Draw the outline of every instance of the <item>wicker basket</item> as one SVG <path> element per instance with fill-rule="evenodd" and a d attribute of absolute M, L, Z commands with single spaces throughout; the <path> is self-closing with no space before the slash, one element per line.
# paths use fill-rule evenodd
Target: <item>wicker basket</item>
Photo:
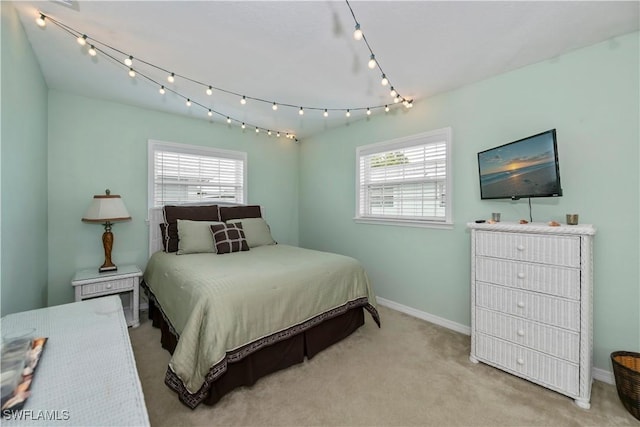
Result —
<path fill-rule="evenodd" d="M 615 379 L 618 394 L 625 408 L 636 418 L 640 421 L 640 353 L 622 351 L 612 352 L 611 357 Z"/>

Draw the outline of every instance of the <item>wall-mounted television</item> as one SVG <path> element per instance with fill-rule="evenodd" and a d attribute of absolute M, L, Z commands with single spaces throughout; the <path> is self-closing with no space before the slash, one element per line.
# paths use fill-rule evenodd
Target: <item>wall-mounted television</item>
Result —
<path fill-rule="evenodd" d="M 557 148 L 556 130 L 552 129 L 547 131 L 483 151 L 478 153 L 478 160 L 480 183 L 481 199 L 501 199 L 508 198 L 514 200 L 533 197 L 555 197 L 562 196 Z"/>

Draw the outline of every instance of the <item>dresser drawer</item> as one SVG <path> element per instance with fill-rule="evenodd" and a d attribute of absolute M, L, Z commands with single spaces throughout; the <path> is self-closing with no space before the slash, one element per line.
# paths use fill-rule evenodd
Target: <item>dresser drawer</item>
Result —
<path fill-rule="evenodd" d="M 573 268 L 506 260 L 502 259 L 485 257 L 476 257 L 475 279 L 480 281 L 549 294 L 578 300 L 580 296 L 580 269 Z"/>
<path fill-rule="evenodd" d="M 576 331 L 580 330 L 580 305 L 578 301 L 561 298 L 499 286 L 492 285 L 482 282 L 476 282 L 475 288 L 475 298 L 477 306 L 552 325 Z"/>
<path fill-rule="evenodd" d="M 580 238 L 576 236 L 568 236 L 558 235 L 554 236 L 500 232 L 476 231 L 476 255 L 523 261 L 535 262 L 576 268 L 580 266 Z"/>
<path fill-rule="evenodd" d="M 480 333 L 475 337 L 476 355 L 483 361 L 550 388 L 555 389 L 569 395 L 577 396 L 579 392 L 579 365 L 563 360 L 511 343 Z"/>
<path fill-rule="evenodd" d="M 113 280 L 101 282 L 93 283 L 86 284 L 82 285 L 81 295 L 84 297 L 96 294 L 95 295 L 101 294 L 106 292 L 111 293 L 118 291 L 123 291 L 130 290 L 134 289 L 135 282 L 139 278 L 127 278 L 125 279 Z"/>
<path fill-rule="evenodd" d="M 573 362 L 579 363 L 579 333 L 546 325 L 521 318 L 476 307 L 475 318 L 477 331 L 493 336 L 557 357 Z"/>

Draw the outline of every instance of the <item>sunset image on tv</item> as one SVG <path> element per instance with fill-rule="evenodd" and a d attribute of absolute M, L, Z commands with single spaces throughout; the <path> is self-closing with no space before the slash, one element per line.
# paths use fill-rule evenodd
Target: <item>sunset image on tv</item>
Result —
<path fill-rule="evenodd" d="M 559 192 L 554 145 L 554 139 L 552 133 L 545 133 L 537 136 L 482 152 L 478 154 L 482 198 L 531 197 L 546 195 L 554 195 Z"/>

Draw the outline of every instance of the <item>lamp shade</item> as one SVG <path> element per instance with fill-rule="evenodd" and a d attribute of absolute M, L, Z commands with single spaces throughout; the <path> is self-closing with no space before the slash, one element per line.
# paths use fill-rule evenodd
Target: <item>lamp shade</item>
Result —
<path fill-rule="evenodd" d="M 124 221 L 132 219 L 119 195 L 111 195 L 109 190 L 107 190 L 105 195 L 94 195 L 92 201 L 82 219 L 83 222 L 93 222 L 98 223 Z"/>

